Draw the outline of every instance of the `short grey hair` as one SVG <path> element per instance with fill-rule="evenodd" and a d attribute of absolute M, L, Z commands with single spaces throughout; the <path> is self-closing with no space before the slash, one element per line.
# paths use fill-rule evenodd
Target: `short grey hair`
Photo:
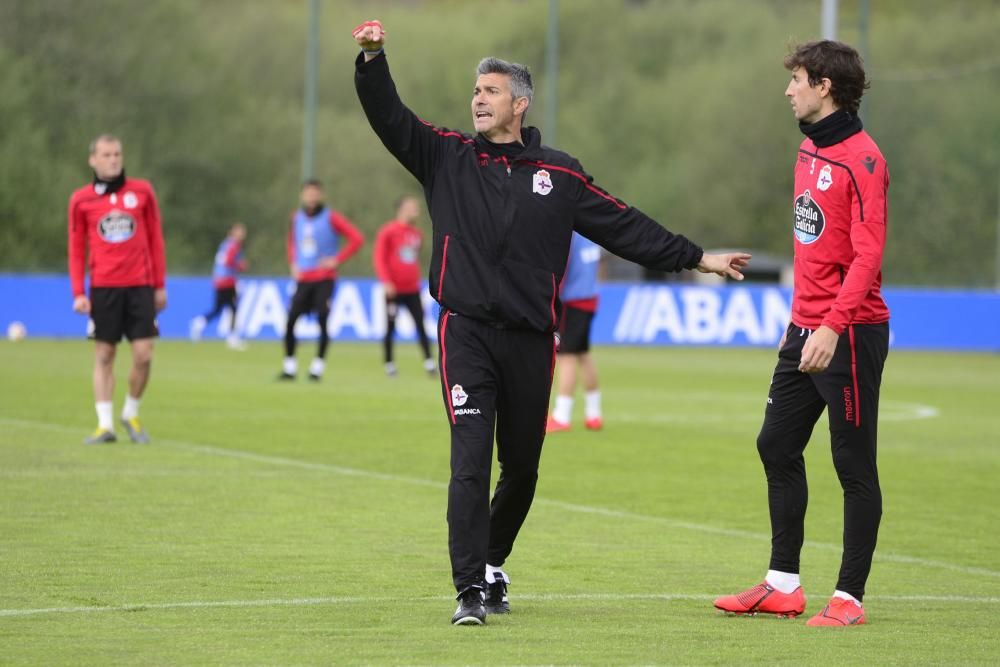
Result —
<path fill-rule="evenodd" d="M 533 85 L 531 73 L 527 66 L 517 63 L 511 63 L 495 57 L 486 57 L 481 60 L 477 67 L 477 76 L 488 74 L 501 74 L 509 76 L 511 81 L 511 91 L 514 98 L 526 97 L 530 106 L 533 95 Z"/>
<path fill-rule="evenodd" d="M 89 145 L 89 154 L 92 155 L 96 152 L 98 143 L 118 143 L 120 146 L 122 143 L 120 139 L 114 135 L 109 133 L 102 133 L 91 141 Z"/>

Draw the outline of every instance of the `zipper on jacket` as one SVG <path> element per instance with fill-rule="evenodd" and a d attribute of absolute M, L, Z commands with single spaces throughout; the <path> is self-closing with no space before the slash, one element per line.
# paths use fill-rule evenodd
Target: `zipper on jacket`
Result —
<path fill-rule="evenodd" d="M 506 177 L 503 184 L 503 206 L 502 227 L 496 255 L 497 269 L 496 273 L 495 302 L 498 306 L 501 302 L 501 296 L 503 284 L 501 266 L 504 257 L 506 253 L 507 243 L 512 222 L 509 210 L 510 190 L 510 185 L 512 178 L 512 171 L 511 164 L 505 155 L 501 157 L 505 166 L 506 172 Z"/>

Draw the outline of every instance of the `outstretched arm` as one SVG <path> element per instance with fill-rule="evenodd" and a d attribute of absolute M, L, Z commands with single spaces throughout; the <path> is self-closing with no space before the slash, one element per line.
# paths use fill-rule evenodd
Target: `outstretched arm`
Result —
<path fill-rule="evenodd" d="M 385 146 L 402 165 L 422 183 L 426 183 L 433 175 L 441 149 L 444 132 L 421 120 L 401 101 L 391 76 L 383 49 L 386 35 L 379 21 L 367 21 L 356 28 L 353 34 L 356 42 L 363 50 L 356 60 L 355 85 L 360 101 L 371 126 Z"/>
<path fill-rule="evenodd" d="M 583 183 L 576 213 L 575 230 L 619 256 L 652 269 L 675 272 L 685 269 L 695 269 L 704 273 L 713 273 L 739 280 L 744 279 L 740 269 L 746 266 L 752 255 L 745 253 L 708 254 L 685 237 L 671 232 L 639 210 L 624 203 L 595 185 L 590 177 L 581 169 L 575 174 Z"/>

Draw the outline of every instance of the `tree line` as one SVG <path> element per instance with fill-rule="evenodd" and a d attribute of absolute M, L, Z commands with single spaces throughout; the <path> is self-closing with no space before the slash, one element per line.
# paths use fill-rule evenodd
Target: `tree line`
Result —
<path fill-rule="evenodd" d="M 206 273 L 228 224 L 241 219 L 250 229 L 248 249 L 255 273 L 284 273 L 284 234 L 300 183 L 307 2 L 37 0 L 0 3 L 0 271 L 65 271 L 66 202 L 72 190 L 90 180 L 86 146 L 96 134 L 109 131 L 123 138 L 127 173 L 151 179 L 161 199 L 170 273 Z M 790 44 L 818 36 L 819 2 L 561 0 L 556 146 L 577 156 L 600 186 L 708 247 L 742 247 L 785 257 L 791 254 L 792 167 L 800 135 L 783 94 L 788 76 L 780 63 Z M 891 175 L 889 240 L 883 269 L 887 284 L 992 286 L 1000 178 L 1000 55 L 992 45 L 1000 19 L 998 3 L 882 0 L 872 4 L 866 53 L 872 84 L 863 108 L 864 123 L 886 155 Z M 323 4 L 316 173 L 327 185 L 329 203 L 357 223 L 370 241 L 345 273 L 370 275 L 371 241 L 401 193 L 420 194 L 419 185 L 388 155 L 368 127 L 353 90 L 353 25 L 377 15 L 389 30 L 388 57 L 403 100 L 421 116 L 440 125 L 467 131 L 474 66 L 486 54 L 529 64 L 535 74 L 536 96 L 528 121 L 544 128 L 547 0 L 362 2 L 325 0 Z M 858 2 L 841 2 L 841 39 L 859 45 Z"/>

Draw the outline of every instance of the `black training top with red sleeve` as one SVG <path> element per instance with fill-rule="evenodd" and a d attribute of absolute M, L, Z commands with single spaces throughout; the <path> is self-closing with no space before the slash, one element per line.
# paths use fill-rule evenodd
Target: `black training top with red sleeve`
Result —
<path fill-rule="evenodd" d="M 423 186 L 433 227 L 433 250 L 429 278 L 431 294 L 445 309 L 500 326 L 551 332 L 557 328 L 561 307 L 558 295 L 574 230 L 617 255 L 654 269 L 672 272 L 696 267 L 702 256 L 702 249 L 681 235 L 675 235 L 637 209 L 629 206 L 596 186 L 574 157 L 543 145 L 537 128 L 522 128 L 522 144 L 496 145 L 485 138 L 437 128 L 421 120 L 400 101 L 384 53 L 366 63 L 361 53 L 356 62 L 355 86 L 372 128 L 391 153 Z"/>
<path fill-rule="evenodd" d="M 164 245 L 158 204 L 151 184 L 145 179 L 123 178 L 112 187 L 99 181 L 76 190 L 71 196 L 68 214 L 68 264 L 73 296 L 83 295 L 85 274 L 89 270 L 91 287 L 126 287 L 149 286 L 159 289 L 164 287 L 166 267 Z"/>
<path fill-rule="evenodd" d="M 794 278 L 792 321 L 798 327 L 812 329 L 825 325 L 840 335 L 850 324 L 879 324 L 889 320 L 889 310 L 881 294 L 881 263 L 886 239 L 888 172 L 885 160 L 872 138 L 862 129 L 860 119 L 841 109 L 819 122 L 801 126 L 807 137 L 800 146 L 796 163 L 793 208 L 794 255 Z"/>

